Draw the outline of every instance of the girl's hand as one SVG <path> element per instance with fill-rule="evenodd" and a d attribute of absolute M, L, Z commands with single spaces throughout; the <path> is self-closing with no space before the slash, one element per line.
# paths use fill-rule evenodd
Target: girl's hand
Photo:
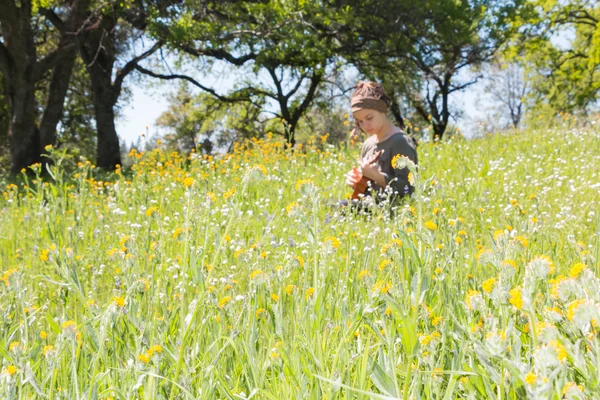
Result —
<path fill-rule="evenodd" d="M 374 159 L 374 155 L 365 158 L 359 161 L 359 164 L 361 168 L 362 174 L 364 176 L 370 179 L 375 179 L 375 175 L 376 177 L 378 170 L 379 172 L 378 166 L 374 165 L 372 165 Z"/>
<path fill-rule="evenodd" d="M 356 183 L 360 180 L 361 176 L 359 170 L 355 167 L 346 174 L 346 183 L 353 188 L 355 187 Z"/>

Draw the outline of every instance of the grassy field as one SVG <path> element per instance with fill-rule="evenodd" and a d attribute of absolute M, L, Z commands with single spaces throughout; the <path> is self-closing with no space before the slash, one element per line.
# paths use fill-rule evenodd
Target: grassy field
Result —
<path fill-rule="evenodd" d="M 518 132 L 469 141 L 456 139 L 442 144 L 422 143 L 419 147 L 420 172 L 413 175 L 418 193 L 403 203 L 392 221 L 384 211 L 369 218 L 338 215 L 326 203 L 350 194 L 343 177 L 359 155 L 360 143 L 341 150 L 317 141 L 292 154 L 275 140 L 249 142 L 222 159 L 192 155 L 189 160 L 160 150 L 134 155 L 136 165 L 101 182 L 91 163 L 81 162 L 77 172 L 66 176 L 57 163 L 52 167 L 53 181 L 29 178 L 24 185 L 7 185 L 0 203 L 0 370 L 0 398 L 121 399 L 447 399 L 600 398 L 600 262 L 600 131 L 592 127 L 583 129 L 566 125 L 555 129 Z"/>

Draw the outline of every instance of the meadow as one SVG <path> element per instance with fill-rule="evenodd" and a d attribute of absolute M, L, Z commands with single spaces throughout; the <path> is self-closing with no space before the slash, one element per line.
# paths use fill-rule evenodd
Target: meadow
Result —
<path fill-rule="evenodd" d="M 471 140 L 456 138 L 440 143 L 424 142 L 419 145 L 419 170 L 411 174 L 417 190 L 412 198 L 403 200 L 392 219 L 384 209 L 369 217 L 344 215 L 328 206 L 328 202 L 349 196 L 343 175 L 356 163 L 361 143 L 336 148 L 318 137 L 292 153 L 273 137 L 241 144 L 226 156 L 181 155 L 160 150 L 130 154 L 136 161 L 130 170 L 99 176 L 90 161 L 80 161 L 76 171 L 65 173 L 58 148 L 52 151 L 51 179 L 40 179 L 41 165 L 31 166 L 36 178 L 23 174 L 21 183 L 5 185 L 0 203 L 0 398 L 101 399 L 523 399 L 600 398 L 600 261 L 600 131 L 594 123 L 584 127 L 568 121 L 549 129 L 517 131 Z"/>

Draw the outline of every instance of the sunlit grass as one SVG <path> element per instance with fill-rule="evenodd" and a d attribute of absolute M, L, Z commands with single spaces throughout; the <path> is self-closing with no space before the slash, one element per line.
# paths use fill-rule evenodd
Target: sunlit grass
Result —
<path fill-rule="evenodd" d="M 597 130 L 571 128 L 498 135 L 476 140 L 419 145 L 418 195 L 402 203 L 393 220 L 384 209 L 369 218 L 345 216 L 329 207 L 329 202 L 350 195 L 342 175 L 353 166 L 360 148 L 336 149 L 318 140 L 292 153 L 273 140 L 249 142 L 226 157 L 192 156 L 188 159 L 159 150 L 131 154 L 137 161 L 131 171 L 118 172 L 108 181 L 98 181 L 91 163 L 82 162 L 74 175 L 65 177 L 58 162 L 52 167 L 53 183 L 28 178 L 24 184 L 6 186 L 0 209 L 0 261 L 1 364 L 0 397 L 5 398 L 188 398 L 323 399 L 412 398 L 597 398 L 600 358 L 597 324 L 600 319 L 599 252 L 600 136 Z"/>

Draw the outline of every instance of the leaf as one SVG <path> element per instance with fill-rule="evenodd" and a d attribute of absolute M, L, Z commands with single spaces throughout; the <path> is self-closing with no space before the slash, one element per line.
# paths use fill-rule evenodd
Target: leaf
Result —
<path fill-rule="evenodd" d="M 370 376 L 372 380 L 375 385 L 379 390 L 387 395 L 392 396 L 399 396 L 396 390 L 393 379 L 388 376 L 387 374 L 379 364 L 378 362 L 374 362 L 373 371 Z"/>

